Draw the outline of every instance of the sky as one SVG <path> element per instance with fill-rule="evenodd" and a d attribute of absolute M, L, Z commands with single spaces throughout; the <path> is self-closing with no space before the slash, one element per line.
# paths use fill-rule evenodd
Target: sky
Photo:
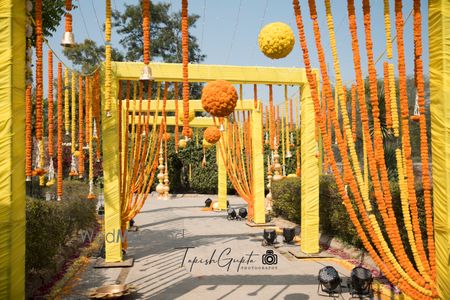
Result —
<path fill-rule="evenodd" d="M 195 28 L 189 32 L 197 37 L 202 53 L 206 55 L 205 64 L 254 66 L 287 67 L 300 68 L 304 67 L 291 0 L 189 0 L 189 13 L 200 15 Z M 78 7 L 73 13 L 73 29 L 76 42 L 81 42 L 86 38 L 94 39 L 98 44 L 104 43 L 103 25 L 105 18 L 105 0 L 72 0 Z M 296 42 L 293 50 L 286 58 L 274 60 L 265 57 L 259 50 L 257 41 L 259 32 L 262 27 L 270 22 L 284 22 L 290 26 L 296 37 Z M 347 6 L 345 0 L 331 0 L 338 51 L 344 83 L 349 86 L 354 80 L 353 57 L 351 47 L 351 39 L 348 27 Z M 376 67 L 378 76 L 382 78 L 383 62 L 388 58 L 383 54 L 386 48 L 383 11 L 383 0 L 371 0 L 373 50 L 375 59 L 382 56 Z M 300 0 L 300 4 L 313 68 L 319 68 L 307 0 Z M 334 80 L 333 62 L 329 45 L 325 14 L 324 1 L 316 0 L 323 45 L 325 49 L 331 79 Z M 412 16 L 406 21 L 404 34 L 407 74 L 412 76 L 414 63 L 413 28 L 413 20 Z M 365 48 L 364 29 L 362 19 L 362 1 L 355 0 L 356 8 L 360 49 L 361 53 L 363 74 L 367 76 L 367 65 Z M 428 54 L 427 1 L 422 1 L 423 48 L 424 74 L 428 75 Z M 60 44 L 64 29 L 64 20 L 49 41 L 53 50 L 70 67 L 70 62 L 64 57 Z M 139 0 L 112 0 L 112 9 L 123 11 L 125 4 L 138 4 Z M 179 11 L 181 7 L 181 0 L 153 1 L 170 3 L 172 12 Z M 392 37 L 395 37 L 394 0 L 390 0 Z M 412 9 L 413 0 L 405 0 L 403 9 L 404 19 L 408 16 Z M 282 87 L 275 87 L 275 102 L 282 102 L 284 98 Z M 118 42 L 120 37 L 113 29 L 112 45 L 121 49 Z M 254 98 L 249 87 L 244 89 L 244 98 Z M 393 46 L 394 57 L 392 61 L 396 66 L 396 42 Z M 289 87 L 289 95 L 294 95 L 298 89 Z M 267 92 L 263 91 L 259 95 L 267 100 Z"/>

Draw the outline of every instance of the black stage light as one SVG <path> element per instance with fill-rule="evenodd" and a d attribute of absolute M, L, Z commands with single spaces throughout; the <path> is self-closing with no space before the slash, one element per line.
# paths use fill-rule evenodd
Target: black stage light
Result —
<path fill-rule="evenodd" d="M 103 216 L 105 212 L 105 210 L 103 205 L 100 205 L 99 209 L 98 207 L 98 214 L 99 216 Z"/>
<path fill-rule="evenodd" d="M 246 209 L 242 207 L 243 208 L 239 208 L 238 213 L 240 217 L 240 218 L 245 219 L 247 215 L 248 214 Z"/>
<path fill-rule="evenodd" d="M 353 269 L 350 277 L 348 283 L 349 290 L 352 297 L 362 298 L 366 297 L 370 298 L 373 297 L 373 293 L 372 286 L 373 279 L 371 271 L 363 267 L 359 266 Z"/>
<path fill-rule="evenodd" d="M 237 215 L 235 210 L 233 208 L 229 208 L 227 211 L 227 219 L 230 220 L 235 219 Z"/>
<path fill-rule="evenodd" d="M 330 266 L 326 266 L 319 271 L 318 277 L 319 283 L 317 293 L 322 296 L 324 295 L 319 292 L 325 293 L 329 296 L 333 296 L 338 294 L 340 295 L 342 291 L 341 288 L 341 279 L 337 271 L 334 267 Z"/>
<path fill-rule="evenodd" d="M 212 202 L 213 201 L 209 198 L 208 197 L 205 201 L 205 207 L 210 207 Z"/>
<path fill-rule="evenodd" d="M 291 227 L 289 228 L 283 228 L 283 233 L 284 241 L 285 243 L 289 243 L 292 242 L 295 236 L 295 227 Z"/>
<path fill-rule="evenodd" d="M 264 231 L 263 235 L 264 239 L 268 245 L 270 245 L 274 244 L 275 240 L 276 240 L 277 236 L 275 229 L 264 229 Z"/>
<path fill-rule="evenodd" d="M 133 227 L 135 223 L 134 219 L 131 219 L 129 222 L 129 226 L 132 227 Z"/>

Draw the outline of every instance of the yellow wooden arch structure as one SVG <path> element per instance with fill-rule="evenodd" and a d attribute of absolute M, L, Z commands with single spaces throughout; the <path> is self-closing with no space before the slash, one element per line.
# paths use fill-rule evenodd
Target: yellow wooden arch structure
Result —
<path fill-rule="evenodd" d="M 302 181 L 302 220 L 303 251 L 309 253 L 316 253 L 319 249 L 319 187 L 319 175 L 318 160 L 316 156 L 317 148 L 317 143 L 315 139 L 315 126 L 312 100 L 304 69 L 293 68 L 248 67 L 191 64 L 189 68 L 189 82 L 207 82 L 215 80 L 226 80 L 234 84 L 274 84 L 299 86 L 302 90 L 301 96 L 302 112 L 302 168 L 309 176 Z M 142 63 L 118 62 L 112 62 L 111 111 L 112 117 L 102 119 L 103 156 L 105 213 L 105 233 L 117 233 L 120 228 L 119 169 L 118 159 L 119 155 L 119 148 L 117 144 L 118 117 L 118 80 L 138 80 L 143 66 Z M 239 100 L 235 110 L 245 110 L 252 111 L 252 133 L 253 139 L 252 148 L 253 166 L 260 166 L 261 170 L 254 172 L 255 201 L 254 205 L 255 215 L 254 222 L 258 224 L 265 224 L 264 187 L 264 160 L 262 150 L 262 106 L 260 101 L 255 108 L 253 100 Z M 151 63 L 152 74 L 155 82 L 182 82 L 182 64 Z M 121 241 L 116 239 L 113 243 L 106 242 L 106 262 L 118 262 L 122 260 Z M 219 201 L 221 209 L 226 207 L 226 173 L 223 161 L 219 159 Z M 210 125 L 210 121 L 203 118 L 196 117 L 189 125 L 203 127 Z M 196 111 L 203 111 L 200 100 L 190 100 L 190 109 Z M 175 111 L 174 101 L 168 100 L 166 106 L 166 111 Z M 148 108 L 148 102 L 143 99 L 142 106 L 143 111 Z M 168 124 L 175 124 L 174 117 L 167 117 Z M 160 110 L 153 103 L 150 108 Z M 133 112 L 139 108 L 132 107 Z M 104 93 L 104 84 L 101 91 Z"/>

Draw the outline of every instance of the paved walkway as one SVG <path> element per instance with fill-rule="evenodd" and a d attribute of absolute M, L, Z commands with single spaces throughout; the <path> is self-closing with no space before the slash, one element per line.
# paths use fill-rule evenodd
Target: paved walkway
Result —
<path fill-rule="evenodd" d="M 126 299 L 289 299 L 330 299 L 317 295 L 317 272 L 326 265 L 332 265 L 341 273 L 341 277 L 348 276 L 350 271 L 333 263 L 316 260 L 298 260 L 288 253 L 285 246 L 277 249 L 262 246 L 262 229 L 248 227 L 244 221 L 227 221 L 225 212 L 207 212 L 200 210 L 208 196 L 188 196 L 173 198 L 167 201 L 162 201 L 151 198 L 146 203 L 141 212 L 135 219 L 140 231 L 129 233 L 129 254 L 135 258 L 134 266 L 130 268 L 93 269 L 90 265 L 77 285 L 65 299 L 86 299 L 86 294 L 89 289 L 117 282 L 124 282 L 135 285 L 138 289 L 137 293 Z M 273 250 L 277 260 L 275 265 L 264 264 L 262 260 L 267 250 Z M 244 203 L 239 197 L 229 197 L 231 207 L 242 207 Z M 341 299 L 349 299 L 349 294 L 345 293 Z M 278 241 L 282 244 L 282 237 L 278 237 Z M 217 197 L 210 196 L 214 201 Z"/>

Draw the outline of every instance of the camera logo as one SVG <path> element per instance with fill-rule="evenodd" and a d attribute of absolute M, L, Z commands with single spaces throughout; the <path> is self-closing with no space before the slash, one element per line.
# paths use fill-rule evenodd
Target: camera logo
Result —
<path fill-rule="evenodd" d="M 276 265 L 277 263 L 277 256 L 278 255 L 274 254 L 273 250 L 267 250 L 265 255 L 264 253 L 262 256 L 262 263 L 266 265 Z"/>

